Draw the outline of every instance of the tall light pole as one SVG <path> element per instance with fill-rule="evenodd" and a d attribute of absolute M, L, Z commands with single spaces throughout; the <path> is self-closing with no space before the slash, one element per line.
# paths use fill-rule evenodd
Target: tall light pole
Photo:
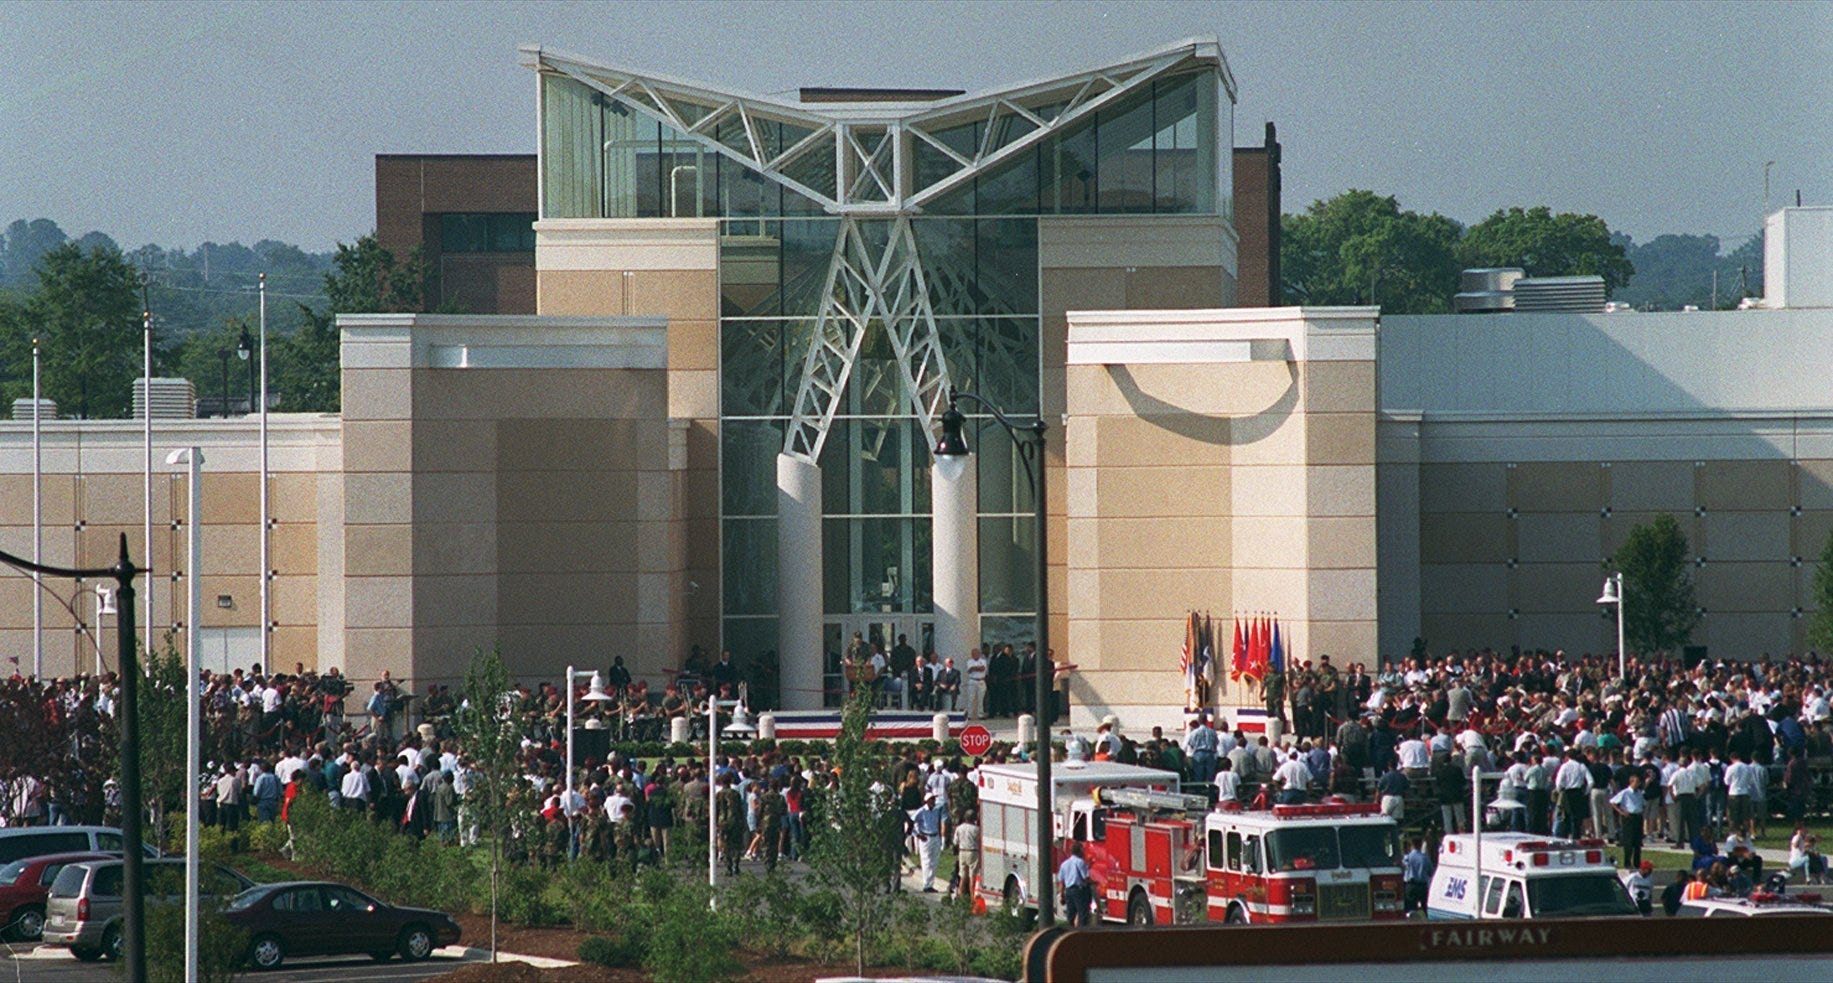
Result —
<path fill-rule="evenodd" d="M 198 684 L 201 607 L 201 468 L 204 460 L 200 448 L 194 446 L 173 451 L 165 461 L 169 466 L 188 465 L 188 553 L 186 566 L 187 598 L 186 629 L 186 747 L 185 758 L 186 830 L 184 922 L 185 928 L 184 956 L 186 981 L 198 979 L 200 920 L 199 849 L 200 844 L 199 789 L 199 762 L 201 739 L 200 693 Z"/>
<path fill-rule="evenodd" d="M 259 548 L 260 558 L 260 653 L 263 669 L 271 673 L 273 669 L 270 659 L 271 609 L 271 586 L 273 574 L 271 566 L 268 435 L 268 379 L 266 305 L 265 299 L 266 275 L 263 271 L 259 277 L 259 404 L 259 498 L 260 520 Z"/>
<path fill-rule="evenodd" d="M 33 425 L 33 564 L 42 564 L 42 470 L 41 427 L 42 407 L 40 342 L 35 337 L 32 342 L 33 388 L 32 421 Z M 43 679 L 43 587 L 41 573 L 33 572 L 33 676 L 35 682 Z"/>
<path fill-rule="evenodd" d="M 566 769 L 564 786 L 565 790 L 564 810 L 567 816 L 569 831 L 569 860 L 576 856 L 575 844 L 570 841 L 574 823 L 574 799 L 575 781 L 574 770 L 576 721 L 575 716 L 575 700 L 576 682 L 580 676 L 589 676 L 588 693 L 580 699 L 590 702 L 602 703 L 614 699 L 605 693 L 603 679 L 600 673 L 594 670 L 582 672 L 568 665 L 566 679 L 567 705 Z"/>
<path fill-rule="evenodd" d="M 1622 571 L 1607 575 L 1600 597 L 1595 602 L 1601 605 L 1608 605 L 1616 607 L 1617 639 L 1617 646 L 1619 661 L 1619 679 L 1627 679 L 1626 659 L 1624 598 L 1626 594 Z"/>
<path fill-rule="evenodd" d="M 1032 485 L 1034 500 L 1034 547 L 1036 566 L 1036 668 L 1034 674 L 1034 706 L 1037 740 L 1037 849 L 1034 878 L 1037 887 L 1038 925 L 1047 927 L 1054 922 L 1054 797 L 1049 720 L 1053 709 L 1051 684 L 1054 680 L 1054 661 L 1051 657 L 1048 638 L 1048 612 L 1045 460 L 1047 424 L 1040 417 L 1027 426 L 1016 423 L 997 407 L 976 394 L 951 390 L 948 409 L 941 416 L 941 433 L 933 450 L 937 458 L 966 455 L 970 451 L 963 431 L 965 416 L 959 411 L 959 402 L 968 399 L 986 411 L 1011 437 Z"/>
<path fill-rule="evenodd" d="M 147 280 L 143 276 L 143 377 L 141 381 L 143 428 L 144 555 L 143 560 L 150 574 L 153 562 L 153 436 L 150 388 L 153 368 L 153 331 Z M 155 635 L 154 579 L 149 574 L 144 585 L 146 612 L 144 622 L 147 650 L 152 651 Z"/>

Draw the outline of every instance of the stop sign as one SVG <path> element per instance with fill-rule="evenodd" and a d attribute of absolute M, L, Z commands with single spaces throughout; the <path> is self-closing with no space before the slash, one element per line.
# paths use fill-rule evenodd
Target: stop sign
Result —
<path fill-rule="evenodd" d="M 962 751 L 967 754 L 974 756 L 984 755 L 990 749 L 992 742 L 992 736 L 989 730 L 983 726 L 977 725 L 970 725 L 961 732 L 959 740 Z"/>

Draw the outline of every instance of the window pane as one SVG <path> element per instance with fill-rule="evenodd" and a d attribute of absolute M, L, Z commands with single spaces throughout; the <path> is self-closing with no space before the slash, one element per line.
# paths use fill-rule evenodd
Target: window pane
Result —
<path fill-rule="evenodd" d="M 776 221 L 723 222 L 720 243 L 720 269 L 722 313 L 727 316 L 773 316 L 781 313 L 780 283 L 781 241 L 781 223 Z"/>
<path fill-rule="evenodd" d="M 1001 612 L 1035 611 L 1036 597 L 1034 517 L 984 517 L 979 520 L 980 601 L 982 611 Z"/>
<path fill-rule="evenodd" d="M 542 75 L 542 122 L 543 215 L 559 218 L 596 217 L 600 214 L 599 182 L 601 125 L 596 93 L 581 83 L 558 75 Z"/>
<path fill-rule="evenodd" d="M 976 273 L 982 299 L 974 314 L 1038 314 L 1038 262 L 1037 221 L 1031 218 L 1015 219 L 983 219 L 976 223 Z"/>
<path fill-rule="evenodd" d="M 992 420 L 983 418 L 972 421 L 972 445 L 978 467 L 978 494 L 980 511 L 994 513 L 1015 512 L 1030 513 L 1035 511 L 1032 478 L 1028 476 L 1019 455 L 1019 449 L 1003 426 Z"/>
<path fill-rule="evenodd" d="M 1099 112 L 1099 185 L 1100 211 L 1104 213 L 1129 213 L 1153 211 L 1153 120 L 1154 104 L 1151 85 L 1141 91 Z"/>
<path fill-rule="evenodd" d="M 990 318 L 981 321 L 978 327 L 977 346 L 981 393 L 1005 412 L 1014 415 L 1033 415 L 1037 413 L 1039 402 L 1039 322 L 1035 317 L 1020 318 Z"/>
<path fill-rule="evenodd" d="M 1097 209 L 1097 144 L 1094 120 L 1088 119 L 1076 124 L 1072 132 L 1048 141 L 1043 154 L 1041 182 L 1041 211 L 1048 213 L 1090 213 Z"/>
<path fill-rule="evenodd" d="M 831 219 L 787 221 L 781 223 L 781 255 L 779 289 L 781 310 L 787 315 L 814 317 L 820 312 L 829 267 L 839 229 L 839 222 Z"/>
<path fill-rule="evenodd" d="M 777 523 L 773 518 L 758 519 L 727 519 L 722 522 L 724 537 L 722 553 L 725 603 L 724 610 L 727 614 L 775 614 L 777 609 L 776 589 L 777 579 Z"/>
<path fill-rule="evenodd" d="M 785 321 L 727 320 L 721 321 L 720 331 L 722 368 L 721 391 L 722 412 L 729 416 L 755 416 L 782 415 L 789 412 L 785 391 L 799 383 L 802 349 L 794 347 L 793 325 Z"/>
<path fill-rule="evenodd" d="M 976 210 L 983 216 L 1016 214 L 1021 215 L 1034 214 L 1039 211 L 1040 151 L 1034 148 L 1018 153 L 1014 158 L 979 176 L 976 183 Z"/>
<path fill-rule="evenodd" d="M 729 618 L 724 621 L 724 647 L 732 652 L 734 664 L 739 667 L 741 678 L 751 683 L 752 706 L 775 706 L 781 703 L 776 699 L 777 681 L 778 620 L 773 618 Z"/>
<path fill-rule="evenodd" d="M 751 516 L 775 516 L 777 511 L 775 472 L 775 462 L 782 446 L 783 430 L 781 424 L 771 421 L 727 420 L 722 425 L 723 458 L 722 463 L 722 513 L 728 517 Z"/>
<path fill-rule="evenodd" d="M 1214 212 L 1216 198 L 1215 189 L 1218 142 L 1216 111 L 1216 74 L 1205 72 L 1159 81 L 1156 91 L 1155 173 L 1156 207 L 1161 212 Z"/>

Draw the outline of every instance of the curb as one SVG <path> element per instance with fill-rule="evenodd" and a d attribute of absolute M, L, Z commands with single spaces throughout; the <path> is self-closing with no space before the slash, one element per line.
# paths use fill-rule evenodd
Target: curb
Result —
<path fill-rule="evenodd" d="M 504 952 L 499 950 L 496 956 L 498 962 L 521 962 L 541 969 L 562 968 L 580 965 L 579 961 Z M 491 954 L 489 949 L 464 946 L 448 946 L 437 949 L 434 953 L 460 957 L 472 962 L 479 961 L 488 962 Z"/>

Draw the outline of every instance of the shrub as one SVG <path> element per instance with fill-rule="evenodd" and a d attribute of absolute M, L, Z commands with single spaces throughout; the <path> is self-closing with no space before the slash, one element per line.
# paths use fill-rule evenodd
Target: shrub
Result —
<path fill-rule="evenodd" d="M 283 853 L 292 835 L 286 825 L 278 822 L 261 823 L 257 822 L 247 827 L 247 842 L 249 850 L 265 853 Z"/>
<path fill-rule="evenodd" d="M 745 968 L 734 953 L 740 937 L 733 918 L 726 912 L 710 908 L 711 890 L 697 882 L 673 882 L 674 886 L 666 894 L 652 902 L 640 924 L 632 924 L 629 931 L 640 933 L 645 951 L 643 966 L 658 983 L 711 983 L 732 978 Z"/>
<path fill-rule="evenodd" d="M 538 868 L 511 864 L 503 867 L 499 876 L 499 912 L 504 919 L 534 927 L 558 925 L 566 922 L 568 913 L 559 901 L 549 896 L 546 890 L 550 874 Z M 483 898 L 487 911 L 489 884 L 485 877 L 482 884 Z"/>
<path fill-rule="evenodd" d="M 632 942 L 627 935 L 616 939 L 600 936 L 593 936 L 586 939 L 579 946 L 578 957 L 581 962 L 616 968 L 629 968 L 639 966 L 642 960 L 642 947 Z"/>
<path fill-rule="evenodd" d="M 196 981 L 186 981 L 184 977 L 184 911 L 182 905 L 155 901 L 145 905 L 147 978 L 154 983 L 230 983 L 245 955 L 248 940 L 245 934 L 231 925 L 216 911 L 204 911 L 200 925 L 199 975 Z"/>
<path fill-rule="evenodd" d="M 804 909 L 803 900 L 804 891 L 798 880 L 788 879 L 776 872 L 762 877 L 746 877 L 731 883 L 722 894 L 721 908 L 733 914 L 743 947 L 781 958 L 795 951 L 807 934 L 803 922 Z"/>

